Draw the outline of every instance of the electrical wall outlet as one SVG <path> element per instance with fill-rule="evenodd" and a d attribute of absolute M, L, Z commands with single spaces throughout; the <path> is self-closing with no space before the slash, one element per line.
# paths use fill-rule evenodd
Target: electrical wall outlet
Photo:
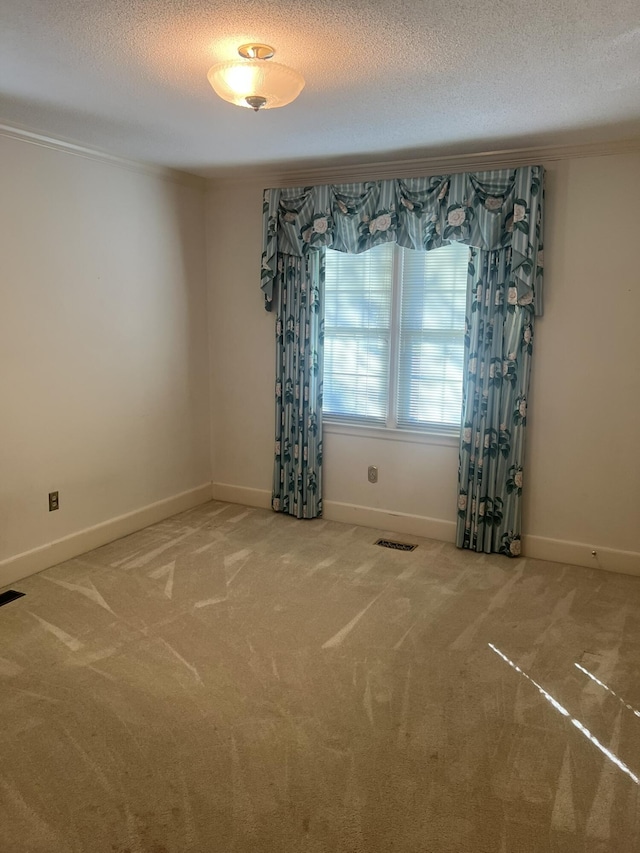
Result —
<path fill-rule="evenodd" d="M 59 495 L 58 491 L 54 491 L 49 493 L 49 512 L 54 511 L 59 509 Z"/>
<path fill-rule="evenodd" d="M 368 466 L 368 481 L 373 484 L 378 483 L 378 468 L 375 466 Z"/>

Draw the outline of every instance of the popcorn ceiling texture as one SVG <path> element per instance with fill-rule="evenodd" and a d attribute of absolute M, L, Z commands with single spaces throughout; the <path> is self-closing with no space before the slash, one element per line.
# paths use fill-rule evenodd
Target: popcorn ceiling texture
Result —
<path fill-rule="evenodd" d="M 396 152 L 452 153 L 487 147 L 585 142 L 627 137 L 640 134 L 640 7 L 636 1 L 550 0 L 527 4 L 519 0 L 392 0 L 317 0 L 313 3 L 273 0 L 268 4 L 247 0 L 56 0 L 4 0 L 0 17 L 0 121 L 100 148 L 125 156 L 202 172 L 226 166 Z M 308 83 L 299 100 L 285 109 L 256 115 L 221 102 L 209 87 L 205 73 L 214 62 L 233 57 L 239 44 L 254 39 L 275 45 L 278 60 L 301 71 Z"/>

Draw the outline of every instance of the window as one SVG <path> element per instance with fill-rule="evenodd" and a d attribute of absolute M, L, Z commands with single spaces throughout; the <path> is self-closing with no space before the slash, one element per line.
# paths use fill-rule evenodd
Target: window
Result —
<path fill-rule="evenodd" d="M 400 248 L 394 243 L 386 243 L 357 256 L 326 250 L 325 309 L 324 412 L 327 419 L 366 425 L 413 430 L 453 432 L 460 428 L 468 247 L 457 243 L 427 252 Z"/>

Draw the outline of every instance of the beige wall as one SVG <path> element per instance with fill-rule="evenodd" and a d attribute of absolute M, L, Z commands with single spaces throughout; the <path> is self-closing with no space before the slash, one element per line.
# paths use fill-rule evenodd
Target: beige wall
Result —
<path fill-rule="evenodd" d="M 529 554 L 594 565 L 591 548 L 640 553 L 640 513 L 637 502 L 640 474 L 637 437 L 640 433 L 640 401 L 638 317 L 640 313 L 640 280 L 633 211 L 634 187 L 640 187 L 640 156 L 631 154 L 547 162 L 546 283 L 546 315 L 537 322 L 528 457 L 525 526 Z M 218 488 L 218 494 L 248 499 L 265 500 L 271 486 L 274 358 L 273 316 L 264 312 L 258 286 L 261 243 L 260 184 L 212 187 L 209 194 L 208 221 L 211 353 L 213 381 L 213 481 L 237 489 Z M 355 520 L 366 520 L 366 515 L 348 511 L 351 505 L 419 517 L 413 528 L 448 535 L 453 531 L 457 449 L 451 445 L 402 442 L 327 432 L 325 443 L 325 500 L 330 512 Z M 371 486 L 365 478 L 370 463 L 380 467 L 379 484 Z M 424 517 L 439 523 L 418 523 Z"/>
<path fill-rule="evenodd" d="M 129 530 L 155 519 L 141 510 L 168 500 L 155 518 L 182 507 L 175 495 L 194 495 L 193 502 L 205 499 L 212 474 L 218 496 L 268 505 L 271 483 L 273 438 L 274 316 L 265 312 L 258 289 L 261 232 L 261 183 L 210 185 L 206 209 L 200 186 L 1 137 L 0 257 L 2 261 L 0 330 L 0 580 L 4 561 L 131 513 Z M 525 514 L 527 552 L 552 559 L 640 570 L 640 514 L 635 503 L 640 474 L 635 438 L 640 434 L 640 382 L 637 377 L 640 288 L 631 205 L 633 187 L 640 186 L 640 155 L 617 155 L 552 162 L 547 165 L 546 314 L 537 323 L 529 436 Z M 457 448 L 452 442 L 403 441 L 327 428 L 325 436 L 325 505 L 328 516 L 446 538 L 453 533 Z M 47 511 L 47 492 L 60 490 L 61 510 Z M 83 539 L 58 557 L 78 553 L 98 540 Z M 368 484 L 365 471 L 370 464 L 379 466 L 379 484 Z M 117 524 L 101 542 L 128 531 Z M 208 255 L 208 300 L 205 283 L 205 244 Z M 53 562 L 49 554 L 26 570 Z"/>
<path fill-rule="evenodd" d="M 106 162 L 93 160 L 7 138 L 0 138 L 0 292 L 0 561 L 210 482 L 207 344 L 203 189 Z M 49 514 L 46 494 L 56 488 L 60 493 L 60 510 Z"/>
<path fill-rule="evenodd" d="M 525 528 L 533 534 L 640 553 L 640 456 L 637 449 L 640 432 L 640 267 L 634 213 L 635 198 L 640 184 L 640 154 L 580 159 L 549 165 L 547 197 L 545 315 L 537 324 L 527 465 L 529 486 L 525 508 Z"/>

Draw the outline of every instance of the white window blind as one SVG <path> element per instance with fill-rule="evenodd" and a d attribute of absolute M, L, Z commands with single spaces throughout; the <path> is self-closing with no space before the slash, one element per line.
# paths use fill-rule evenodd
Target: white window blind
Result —
<path fill-rule="evenodd" d="M 387 421 L 391 330 L 393 262 L 393 244 L 384 244 L 357 256 L 328 250 L 326 254 L 324 385 L 323 411 L 327 415 L 349 420 L 385 425 Z"/>
<path fill-rule="evenodd" d="M 459 428 L 460 424 L 467 273 L 469 248 L 465 244 L 452 243 L 452 245 L 427 252 L 402 249 L 402 286 L 398 367 L 398 384 L 397 425 L 404 428 L 438 427 Z"/>
<path fill-rule="evenodd" d="M 395 428 L 427 430 L 459 430 L 462 393 L 462 367 L 468 248 L 458 243 L 428 253 L 399 248 L 392 242 L 358 255 L 351 255 L 327 250 L 325 290 L 324 414 L 330 419 Z"/>

